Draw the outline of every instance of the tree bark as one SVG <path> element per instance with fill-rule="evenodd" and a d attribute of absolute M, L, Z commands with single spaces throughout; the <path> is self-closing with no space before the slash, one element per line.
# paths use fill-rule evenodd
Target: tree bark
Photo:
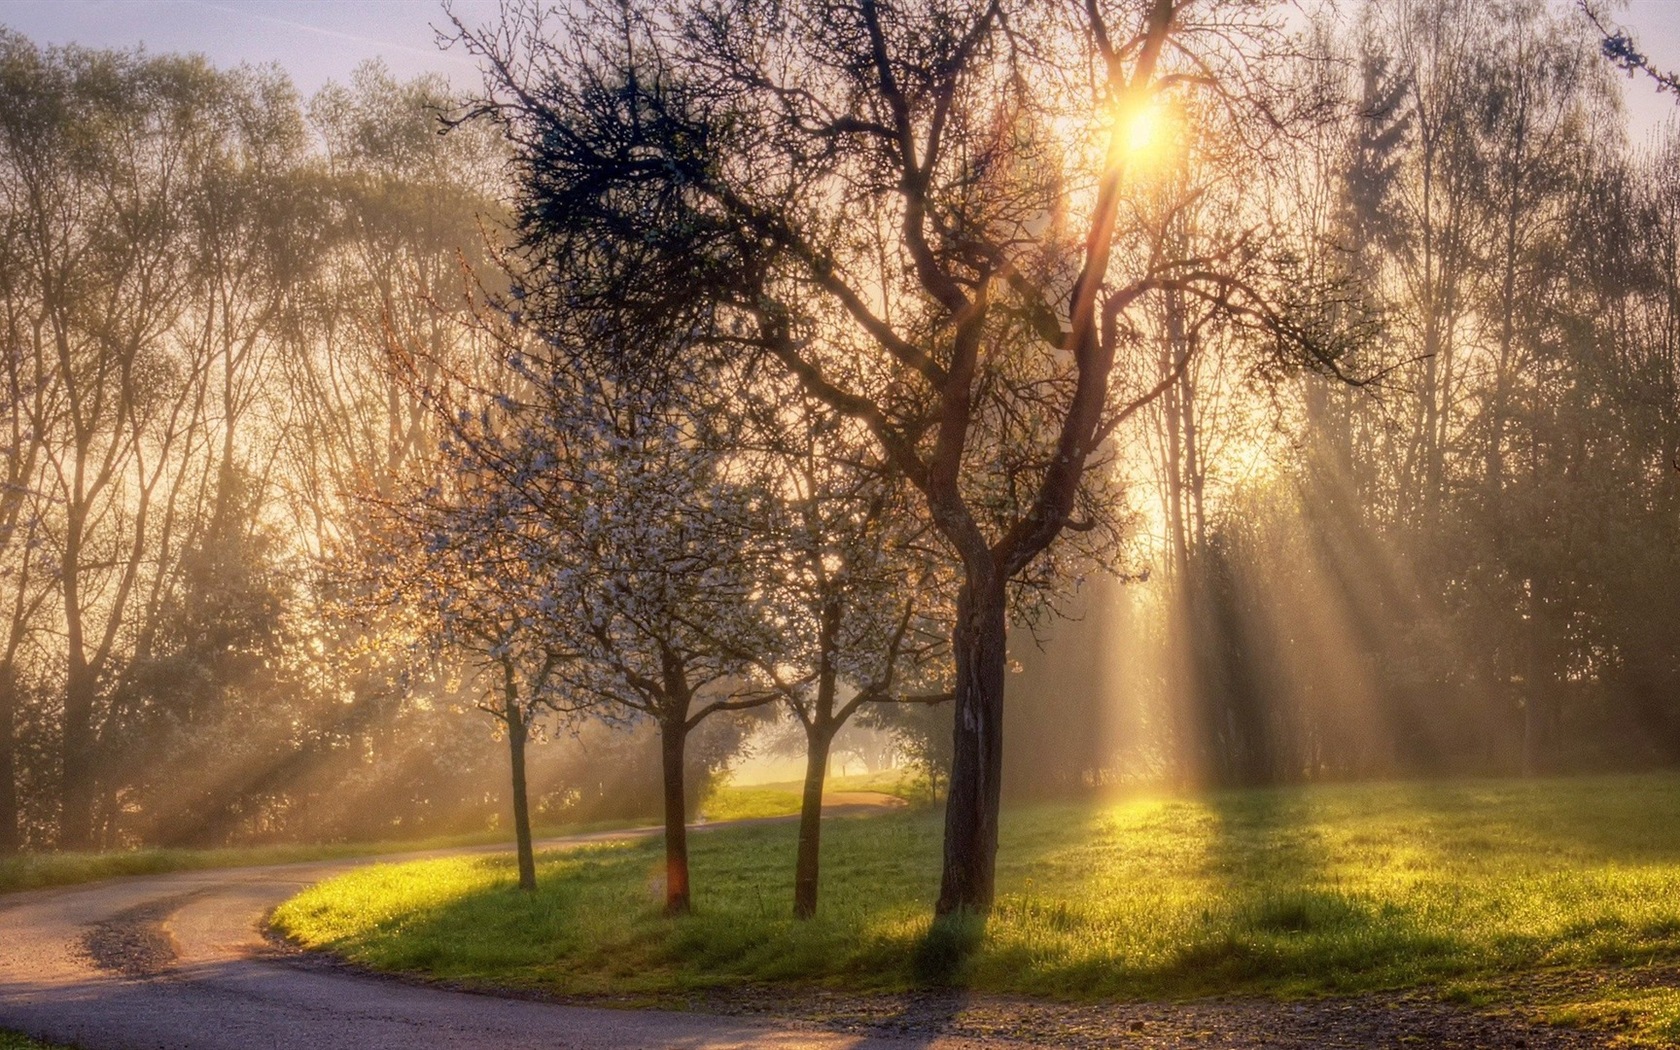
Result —
<path fill-rule="evenodd" d="M 818 902 L 822 800 L 832 735 L 819 730 L 813 730 L 808 733 L 807 769 L 804 783 L 796 859 L 794 913 L 797 919 L 808 919 L 815 914 Z"/>
<path fill-rule="evenodd" d="M 93 767 L 93 710 L 95 705 L 96 674 L 87 657 L 80 587 L 81 577 L 81 542 L 85 527 L 85 511 L 79 502 L 71 506 L 67 514 L 67 536 L 60 560 L 66 636 L 67 659 L 61 744 L 61 805 L 57 844 L 61 849 L 84 850 L 93 847 L 94 798 Z M 81 489 L 79 462 L 76 490 Z"/>
<path fill-rule="evenodd" d="M 667 721 L 660 724 L 664 802 L 666 858 L 666 894 L 665 913 L 669 916 L 687 915 L 691 909 L 686 841 L 686 821 L 684 771 L 684 755 L 687 726 L 682 722 Z"/>
<path fill-rule="evenodd" d="M 61 758 L 62 800 L 58 845 L 63 849 L 84 850 L 93 848 L 95 799 L 92 716 L 94 704 L 94 687 L 92 671 L 72 647 L 64 702 Z"/>
<path fill-rule="evenodd" d="M 1007 654 L 1005 589 L 1000 572 L 971 571 L 957 601 L 957 623 L 953 636 L 956 675 L 953 766 L 947 793 L 942 882 L 935 914 L 945 915 L 960 911 L 986 913 L 995 897 L 995 865 L 1001 797 L 1002 713 Z"/>
<path fill-rule="evenodd" d="M 505 681 L 505 720 L 507 725 L 510 754 L 512 802 L 520 889 L 533 892 L 536 888 L 532 834 L 529 815 L 526 770 L 526 749 L 529 733 L 529 723 L 517 700 L 517 688 L 512 671 L 508 669 Z"/>
<path fill-rule="evenodd" d="M 17 702 L 15 674 L 10 666 L 0 666 L 0 856 L 17 853 L 21 846 L 21 833 L 17 790 L 16 786 L 15 725 Z"/>

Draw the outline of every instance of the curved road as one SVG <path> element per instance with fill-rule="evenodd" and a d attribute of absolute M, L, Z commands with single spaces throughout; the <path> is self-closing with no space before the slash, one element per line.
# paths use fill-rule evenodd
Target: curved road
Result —
<path fill-rule="evenodd" d="M 143 876 L 0 896 L 0 1027 L 91 1050 L 443 1050 L 561 1050 L 772 1048 L 776 1050 L 952 1050 L 983 1045 L 965 1039 L 863 1037 L 770 1022 L 696 1014 L 580 1007 L 457 992 L 340 970 L 274 950 L 259 930 L 266 912 L 307 885 L 363 864 L 402 858 L 377 858 Z M 544 847 L 594 840 L 596 836 L 546 841 Z"/>

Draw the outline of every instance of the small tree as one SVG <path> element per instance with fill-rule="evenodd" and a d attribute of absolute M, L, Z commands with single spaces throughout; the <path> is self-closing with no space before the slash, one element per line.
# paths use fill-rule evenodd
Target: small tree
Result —
<path fill-rule="evenodd" d="M 752 432 L 759 435 L 764 509 L 752 539 L 759 586 L 764 592 L 772 629 L 769 648 L 744 654 L 768 689 L 783 701 L 803 729 L 807 762 L 803 789 L 795 873 L 794 914 L 801 919 L 814 915 L 818 897 L 822 795 L 834 739 L 855 715 L 875 704 L 944 702 L 952 696 L 940 683 L 947 651 L 948 592 L 928 530 L 894 473 L 872 459 L 868 434 L 797 389 L 748 404 L 776 406 L 755 418 Z"/>
<path fill-rule="evenodd" d="M 527 518 L 518 514 L 518 493 L 508 488 L 480 456 L 494 441 L 489 411 L 475 417 L 467 413 L 455 418 L 455 439 L 444 442 L 434 478 L 406 493 L 403 503 L 376 503 L 387 526 L 369 546 L 373 576 L 379 581 L 368 602 L 407 622 L 403 635 L 435 657 L 454 656 L 471 667 L 481 693 L 480 708 L 502 723 L 509 747 L 511 802 L 521 889 L 535 890 L 536 884 L 526 773 L 526 749 L 533 729 L 545 710 L 575 712 L 556 691 L 557 671 L 568 656 L 542 618 L 543 589 L 533 572 L 532 546 L 546 546 L 547 536 L 530 534 Z"/>
<path fill-rule="evenodd" d="M 485 538 L 474 572 L 486 565 L 500 573 L 499 544 L 507 547 L 509 575 L 525 600 L 517 628 L 537 630 L 538 652 L 566 654 L 542 665 L 554 688 L 615 722 L 649 719 L 659 728 L 667 857 L 665 903 L 667 914 L 686 914 L 691 906 L 686 837 L 685 750 L 690 733 L 713 714 L 767 705 L 775 696 L 747 686 L 748 665 L 739 654 L 762 648 L 763 602 L 751 584 L 744 547 L 752 488 L 732 473 L 717 436 L 682 394 L 693 385 L 673 380 L 654 391 L 588 373 L 575 352 L 574 333 L 554 329 L 538 351 L 501 332 L 501 363 L 505 370 L 490 398 L 502 420 L 496 428 L 456 429 L 472 446 L 472 483 L 495 495 L 481 521 Z M 520 293 L 502 308 L 518 328 Z"/>

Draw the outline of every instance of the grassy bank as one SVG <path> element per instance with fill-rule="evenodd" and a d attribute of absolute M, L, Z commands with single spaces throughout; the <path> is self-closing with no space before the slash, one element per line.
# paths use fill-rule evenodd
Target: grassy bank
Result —
<path fill-rule="evenodd" d="M 1314 994 L 1449 983 L 1464 993 L 1522 972 L 1680 958 L 1680 777 L 1648 776 L 1555 781 L 1339 786 L 1006 811 L 999 858 L 1000 899 L 982 937 L 965 946 L 972 931 L 930 930 L 928 916 L 937 881 L 939 813 L 926 810 L 831 822 L 825 831 L 822 915 L 808 924 L 789 920 L 794 829 L 786 824 L 723 829 L 692 837 L 696 915 L 676 922 L 659 916 L 660 843 L 656 840 L 549 853 L 540 857 L 538 893 L 521 895 L 506 858 L 463 858 L 371 867 L 309 889 L 276 912 L 276 926 L 305 945 L 332 949 L 373 967 L 578 993 L 661 994 L 736 982 L 790 982 L 883 991 L 949 981 L 986 991 L 1069 998 L 1188 996 L 1215 993 Z M 1680 1030 L 1680 1004 L 1673 995 L 1628 992 L 1616 1016 L 1645 1031 Z M 1575 1021 L 1603 1020 L 1614 985 L 1557 1005 Z"/>
<path fill-rule="evenodd" d="M 504 830 L 425 838 L 356 843 L 282 845 L 212 849 L 172 849 L 154 848 L 92 852 L 29 853 L 0 858 L 0 893 L 53 886 L 70 885 L 121 876 L 160 874 L 176 871 L 253 866 L 349 858 L 511 842 L 511 833 Z M 582 825 L 543 827 L 534 833 L 540 838 L 630 826 L 629 821 Z"/>

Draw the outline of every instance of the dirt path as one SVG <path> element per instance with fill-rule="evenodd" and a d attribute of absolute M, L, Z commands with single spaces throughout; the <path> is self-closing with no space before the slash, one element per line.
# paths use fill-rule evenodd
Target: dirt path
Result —
<path fill-rule="evenodd" d="M 830 791 L 823 795 L 823 808 L 825 813 L 854 811 L 859 813 L 877 810 L 902 808 L 908 805 L 905 799 L 887 793 L 868 791 Z"/>
<path fill-rule="evenodd" d="M 771 1050 L 883 1050 L 1092 1046 L 1158 1050 L 1169 1047 L 1501 1047 L 1572 1048 L 1608 1045 L 1605 1040 L 1403 997 L 1370 997 L 1299 1004 L 1246 1001 L 1073 1007 L 951 995 L 877 997 L 749 991 L 709 996 L 690 1011 L 627 1010 L 474 994 L 353 972 L 306 954 L 274 950 L 259 928 L 269 909 L 310 883 L 385 857 L 141 877 L 0 896 L 0 1027 L 92 1050 L 478 1050 L 601 1050 L 767 1048 Z M 607 837 L 598 835 L 544 843 L 549 847 Z"/>

